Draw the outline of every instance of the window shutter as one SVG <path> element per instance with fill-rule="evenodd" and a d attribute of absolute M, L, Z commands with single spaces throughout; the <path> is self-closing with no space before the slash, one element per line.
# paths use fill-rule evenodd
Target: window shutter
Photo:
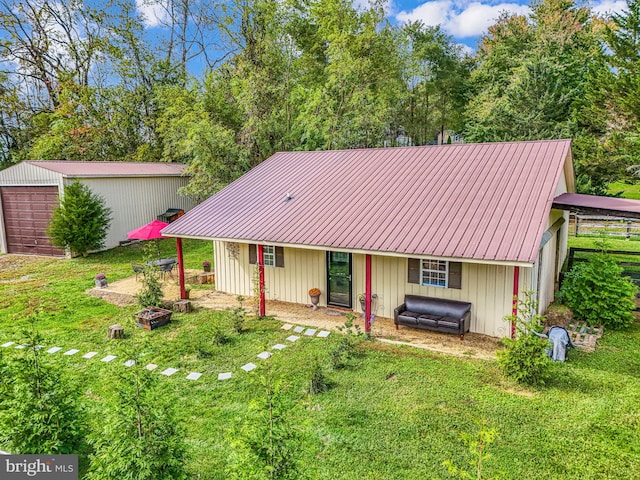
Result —
<path fill-rule="evenodd" d="M 249 263 L 252 264 L 257 264 L 257 246 L 254 244 L 249 244 Z"/>
<path fill-rule="evenodd" d="M 278 267 L 284 267 L 284 248 L 282 247 L 275 247 L 275 266 Z"/>
<path fill-rule="evenodd" d="M 448 282 L 448 288 L 462 289 L 461 288 L 462 264 L 461 262 L 449 262 L 448 273 L 449 273 Z"/>
<path fill-rule="evenodd" d="M 420 284 L 420 260 L 418 259 L 408 258 L 408 283 Z"/>

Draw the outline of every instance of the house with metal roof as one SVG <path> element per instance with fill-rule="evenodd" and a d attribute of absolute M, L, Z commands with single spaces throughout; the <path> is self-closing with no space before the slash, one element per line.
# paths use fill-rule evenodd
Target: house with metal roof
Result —
<path fill-rule="evenodd" d="M 321 290 L 320 304 L 361 311 L 359 299 L 364 297 L 365 313 L 392 319 L 394 308 L 403 303 L 405 293 L 465 301 L 472 303 L 471 331 L 497 337 L 509 335 L 511 327 L 502 319 L 514 309 L 514 295 L 522 297 L 523 291 L 535 290 L 542 310 L 553 300 L 555 282 L 566 255 L 568 212 L 552 207 L 555 197 L 575 191 L 570 140 L 541 141 L 277 153 L 164 229 L 163 235 L 213 240 L 216 289 L 232 294 L 253 295 L 256 264 L 264 298 L 302 304 L 309 303 L 308 290 L 315 287 Z"/>
<path fill-rule="evenodd" d="M 112 219 L 104 248 L 112 248 L 127 239 L 127 232 L 154 219 L 171 208 L 187 210 L 194 206 L 191 200 L 177 193 L 179 188 L 187 184 L 189 178 L 183 175 L 184 165 L 168 163 L 56 161 L 25 161 L 0 171 L 0 253 L 21 253 L 45 255 L 65 255 L 63 251 L 51 245 L 46 233 L 53 209 L 58 205 L 58 199 L 64 195 L 64 187 L 77 180 L 89 187 L 92 192 L 104 198 L 107 206 L 112 210 Z"/>

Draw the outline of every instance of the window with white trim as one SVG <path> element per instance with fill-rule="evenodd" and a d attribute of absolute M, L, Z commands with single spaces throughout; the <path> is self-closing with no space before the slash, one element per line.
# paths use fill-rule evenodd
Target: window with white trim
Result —
<path fill-rule="evenodd" d="M 447 287 L 448 281 L 448 261 L 432 260 L 423 259 L 421 263 L 421 284 L 430 286 Z"/>
<path fill-rule="evenodd" d="M 276 261 L 275 248 L 274 246 L 263 246 L 263 250 L 264 266 L 273 267 L 277 266 L 276 265 Z"/>

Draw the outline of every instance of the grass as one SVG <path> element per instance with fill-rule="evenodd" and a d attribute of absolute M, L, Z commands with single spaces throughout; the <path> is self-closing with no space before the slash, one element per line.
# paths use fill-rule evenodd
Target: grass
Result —
<path fill-rule="evenodd" d="M 553 381 L 541 390 L 525 390 L 503 379 L 495 362 L 448 357 L 407 347 L 398 347 L 375 342 L 363 342 L 346 368 L 333 371 L 329 365 L 329 355 L 342 339 L 335 333 L 325 340 L 304 337 L 270 359 L 275 380 L 292 406 L 288 412 L 288 421 L 298 432 L 294 453 L 307 479 L 407 479 L 450 478 L 442 462 L 450 460 L 459 467 L 466 467 L 471 457 L 460 436 L 477 432 L 481 418 L 500 432 L 485 467 L 485 475 L 527 479 L 548 478 L 586 479 L 636 478 L 640 467 L 640 329 L 637 325 L 627 332 L 606 332 L 596 353 L 570 352 L 569 363 L 554 365 Z M 39 302 L 45 310 L 39 326 L 47 344 L 119 355 L 112 365 L 82 358 L 44 355 L 81 385 L 94 429 L 99 421 L 113 373 L 130 348 L 139 349 L 144 362 L 179 368 L 181 373 L 160 380 L 165 394 L 178 408 L 191 451 L 187 467 L 191 478 L 224 479 L 231 468 L 237 427 L 244 424 L 251 415 L 250 403 L 266 394 L 261 384 L 266 366 L 254 356 L 288 336 L 274 319 L 247 319 L 245 333 L 232 335 L 230 312 L 199 311 L 192 314 L 175 314 L 171 325 L 150 332 L 132 327 L 133 307 L 120 308 L 83 293 L 92 286 L 95 273 L 104 272 L 110 281 L 132 274 L 129 262 L 141 260 L 140 246 L 136 245 L 82 258 L 65 260 L 16 258 L 14 268 L 0 272 L 0 343 L 19 340 L 25 327 L 25 310 Z M 309 397 L 305 392 L 316 359 L 323 365 L 332 385 L 327 392 Z M 213 256 L 209 242 L 185 242 L 186 267 L 195 268 Z M 106 341 L 107 325 L 118 322 L 125 326 L 126 340 Z M 210 340 L 214 324 L 229 334 L 231 342 L 215 346 Z M 237 368 L 251 360 L 260 367 L 248 375 Z M 198 382 L 188 382 L 183 376 L 190 371 L 206 373 Z M 221 371 L 233 371 L 233 378 L 222 383 L 213 379 Z M 163 256 L 173 253 L 173 243 L 162 241 Z M 3 349 L 4 357 L 21 355 L 20 350 Z M 27 276 L 19 283 L 6 281 Z"/>
<path fill-rule="evenodd" d="M 617 194 L 620 192 L 622 192 L 621 196 L 625 198 L 636 199 L 640 199 L 640 184 L 630 184 L 622 182 L 616 182 L 609 184 L 608 189 L 610 194 Z"/>

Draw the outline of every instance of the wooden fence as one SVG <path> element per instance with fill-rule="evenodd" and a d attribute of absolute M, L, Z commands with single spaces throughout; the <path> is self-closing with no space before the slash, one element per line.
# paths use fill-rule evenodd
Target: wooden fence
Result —
<path fill-rule="evenodd" d="M 623 270 L 622 275 L 630 278 L 640 288 L 640 252 L 621 251 L 615 250 L 611 250 L 606 253 L 610 255 L 617 261 L 617 263 Z M 588 261 L 590 255 L 601 252 L 601 250 L 595 249 L 569 247 L 567 271 L 571 271 L 575 263 L 584 262 Z M 628 261 L 636 256 L 639 262 Z M 565 276 L 561 274 L 560 284 Z M 640 308 L 635 309 L 640 311 Z"/>
<path fill-rule="evenodd" d="M 622 237 L 628 239 L 635 238 L 640 239 L 640 220 L 635 219 L 604 216 L 582 215 L 572 215 L 575 236 L 586 235 L 602 235 L 616 237 Z"/>

